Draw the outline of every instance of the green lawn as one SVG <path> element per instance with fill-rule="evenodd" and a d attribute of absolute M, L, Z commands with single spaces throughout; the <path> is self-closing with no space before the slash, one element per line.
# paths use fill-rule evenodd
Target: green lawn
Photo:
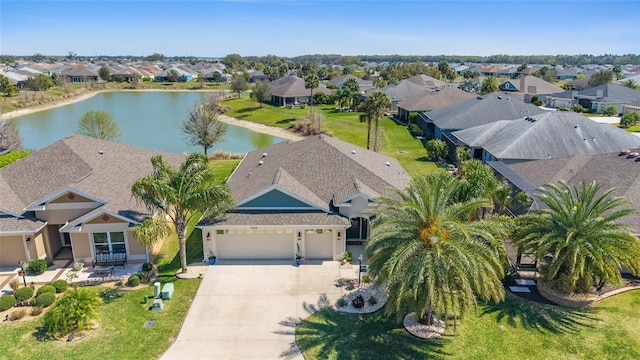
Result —
<path fill-rule="evenodd" d="M 625 130 L 629 132 L 640 132 L 640 124 L 626 128 L 622 128 Z"/>
<path fill-rule="evenodd" d="M 381 153 L 396 158 L 412 176 L 428 174 L 437 168 L 436 164 L 426 160 L 426 152 L 423 142 L 412 137 L 407 130 L 406 126 L 398 124 L 388 118 L 381 118 L 380 123 L 380 138 L 382 142 Z M 241 119 L 255 122 L 266 125 L 287 128 L 291 123 L 308 115 L 310 111 L 309 107 L 302 109 L 291 109 L 265 104 L 260 107 L 255 101 L 247 98 L 234 98 L 225 100 L 224 104 L 230 106 L 232 110 L 227 115 Z M 314 111 L 320 111 L 326 118 L 322 126 L 330 131 L 335 137 L 362 147 L 366 147 L 367 125 L 359 121 L 359 112 L 336 112 L 333 105 L 314 106 Z"/>
<path fill-rule="evenodd" d="M 471 359 L 640 359 L 640 289 L 609 298 L 593 308 L 582 310 L 573 310 L 530 302 L 509 294 L 505 302 L 498 305 L 482 305 L 475 314 L 473 310 L 458 322 L 458 330 L 454 333 L 450 320 L 447 331 L 441 339 L 435 340 L 418 339 L 407 332 L 391 318 L 384 316 L 383 311 L 366 315 L 345 314 L 330 310 L 324 310 L 309 317 L 296 328 L 296 338 L 306 359 L 424 359 L 428 358 Z"/>

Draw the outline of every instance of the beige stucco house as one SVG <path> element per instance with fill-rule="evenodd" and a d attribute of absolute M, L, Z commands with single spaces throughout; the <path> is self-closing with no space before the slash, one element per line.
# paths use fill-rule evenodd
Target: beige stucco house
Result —
<path fill-rule="evenodd" d="M 349 242 L 361 244 L 368 239 L 371 231 L 371 214 L 367 211 L 377 206 L 377 197 L 389 194 L 390 188 L 405 189 L 409 177 L 397 160 L 324 135 L 318 135 L 296 142 L 283 142 L 247 154 L 231 176 L 228 182 L 235 200 L 235 208 L 220 218 L 213 220 L 202 220 L 197 226 L 202 229 L 204 255 L 213 253 L 220 259 L 293 259 L 296 254 L 309 259 L 340 260 Z"/>
<path fill-rule="evenodd" d="M 134 181 L 152 172 L 151 157 L 159 154 L 176 166 L 184 160 L 181 156 L 78 135 L 72 135 L 0 169 L 0 266 L 17 266 L 20 262 L 46 258 L 52 260 L 63 258 L 90 263 L 99 254 L 124 254 L 127 261 L 148 261 L 147 249 L 138 242 L 133 233 L 133 227 L 148 215 L 146 209 L 132 198 L 130 189 Z"/>

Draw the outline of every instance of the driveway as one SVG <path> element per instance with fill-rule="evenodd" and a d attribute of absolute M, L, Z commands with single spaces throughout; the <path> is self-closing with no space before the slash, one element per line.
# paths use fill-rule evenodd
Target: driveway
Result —
<path fill-rule="evenodd" d="M 263 262 L 259 264 L 225 261 L 219 261 L 215 266 L 209 266 L 176 341 L 160 359 L 178 359 L 303 359 L 295 345 L 295 328 L 281 323 L 295 319 L 308 317 L 311 313 L 305 309 L 305 304 L 317 305 L 323 293 L 333 304 L 342 294 L 342 289 L 335 286 L 336 279 L 343 277 L 352 277 L 355 272 L 348 273 L 334 261 L 306 263 L 298 267 L 293 266 L 288 262 Z"/>

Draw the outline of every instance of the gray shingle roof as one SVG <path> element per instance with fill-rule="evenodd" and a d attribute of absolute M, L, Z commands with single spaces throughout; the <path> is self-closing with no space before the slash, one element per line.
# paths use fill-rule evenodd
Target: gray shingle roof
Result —
<path fill-rule="evenodd" d="M 373 81 L 369 80 L 364 80 L 351 74 L 347 74 L 335 78 L 329 81 L 328 83 L 339 87 L 343 85 L 347 80 L 352 78 L 355 79 L 358 84 L 361 91 L 364 91 L 369 89 L 373 87 Z"/>
<path fill-rule="evenodd" d="M 624 148 L 631 148 L 640 146 L 640 138 L 609 124 L 595 122 L 581 115 L 571 112 L 549 112 L 515 120 L 505 120 L 452 133 L 455 138 L 472 147 L 481 147 L 499 159 L 505 160 L 512 159 L 525 160 L 555 158 L 581 154 L 598 154 L 609 153 Z"/>
<path fill-rule="evenodd" d="M 554 159 L 530 161 L 508 165 L 516 172 L 533 183 L 539 186 L 549 183 L 557 183 L 562 180 L 574 185 L 579 185 L 582 180 L 588 182 L 595 181 L 606 190 L 615 188 L 611 195 L 624 197 L 633 203 L 633 207 L 640 211 L 640 161 L 622 156 L 617 152 L 595 155 L 579 155 Z M 621 219 L 622 222 L 632 227 L 636 234 L 640 234 L 640 212 Z M 637 148 L 635 152 L 640 152 Z"/>
<path fill-rule="evenodd" d="M 534 76 L 525 76 L 515 79 L 506 79 L 501 85 L 507 82 L 511 83 L 519 90 L 513 94 L 549 94 L 561 92 L 563 91 L 563 89 L 555 85 Z"/>
<path fill-rule="evenodd" d="M 320 211 L 236 211 L 225 214 L 224 217 L 217 218 L 211 221 L 202 221 L 199 226 L 209 225 L 226 226 L 266 226 L 270 225 L 287 226 L 316 226 L 320 225 L 333 226 L 349 226 L 349 220 L 336 214 L 330 214 Z"/>
<path fill-rule="evenodd" d="M 446 83 L 434 78 L 427 75 L 421 74 L 419 74 L 405 80 L 404 81 L 410 82 L 420 86 L 422 86 L 435 89 L 436 88 L 442 87 L 446 85 Z"/>
<path fill-rule="evenodd" d="M 335 194 L 344 194 L 344 187 L 354 183 L 355 179 L 380 194 L 386 193 L 387 189 L 393 187 L 404 190 L 408 175 L 397 160 L 356 146 L 325 135 L 319 135 L 296 142 L 282 142 L 263 149 L 248 153 L 228 181 L 230 187 L 237 202 L 247 198 L 274 185 L 282 182 L 280 174 L 285 173 L 288 185 L 293 183 L 289 176 L 295 178 L 298 187 L 288 186 L 289 190 L 297 189 L 297 195 L 314 203 L 321 202 L 322 208 L 328 208 Z M 268 153 L 265 158 L 262 153 Z"/>
<path fill-rule="evenodd" d="M 534 105 L 526 103 L 519 99 L 511 97 L 507 94 L 499 92 L 495 92 L 432 111 L 425 115 L 432 120 L 435 125 L 441 129 L 455 130 L 464 129 L 486 124 L 500 120 L 510 120 L 543 113 L 545 111 Z"/>
<path fill-rule="evenodd" d="M 468 100 L 476 97 L 477 95 L 463 91 L 455 87 L 445 87 L 437 91 L 424 93 L 402 101 L 398 105 L 398 107 L 409 111 L 420 111 L 435 110 L 458 103 L 462 101 Z"/>
<path fill-rule="evenodd" d="M 131 197 L 131 187 L 134 181 L 152 172 L 151 157 L 155 155 L 161 155 L 168 161 L 177 166 L 184 160 L 183 156 L 147 149 L 140 148 L 120 143 L 92 138 L 79 135 L 72 135 L 42 149 L 41 150 L 0 169 L 0 209 L 5 209 L 21 215 L 27 206 L 55 192 L 68 187 L 106 201 L 105 209 L 139 221 L 147 212 L 145 208 L 137 204 Z"/>
<path fill-rule="evenodd" d="M 272 96 L 287 97 L 306 97 L 310 96 L 310 89 L 305 88 L 305 80 L 292 75 L 285 76 L 285 77 L 275 80 L 269 84 L 271 88 Z M 329 95 L 331 92 L 324 84 L 320 84 L 319 87 L 313 89 L 313 93 L 321 92 Z"/>

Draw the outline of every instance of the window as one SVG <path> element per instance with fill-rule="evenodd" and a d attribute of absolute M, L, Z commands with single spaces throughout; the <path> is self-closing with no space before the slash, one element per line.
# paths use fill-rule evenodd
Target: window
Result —
<path fill-rule="evenodd" d="M 126 252 L 125 239 L 123 232 L 106 232 L 102 233 L 93 233 L 94 249 L 96 253 L 103 252 Z"/>

